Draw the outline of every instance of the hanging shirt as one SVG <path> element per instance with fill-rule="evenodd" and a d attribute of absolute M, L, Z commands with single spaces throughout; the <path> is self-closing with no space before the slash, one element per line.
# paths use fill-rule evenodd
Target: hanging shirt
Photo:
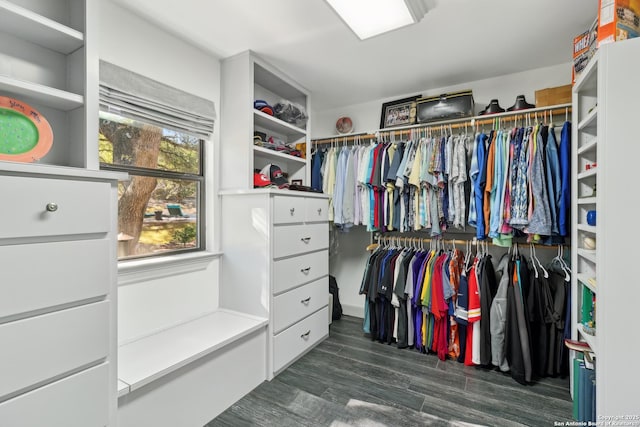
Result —
<path fill-rule="evenodd" d="M 471 191 L 469 201 L 469 208 L 468 221 L 469 225 L 476 227 L 477 225 L 477 211 L 476 209 L 475 184 L 478 178 L 479 172 L 478 160 L 477 153 L 477 147 L 481 138 L 481 134 L 477 134 L 473 144 L 471 161 L 469 173 L 469 178 L 471 182 Z"/>
<path fill-rule="evenodd" d="M 571 185 L 570 181 L 571 177 L 571 159 L 570 155 L 571 145 L 571 122 L 568 121 L 564 123 L 561 133 L 560 152 L 561 192 L 559 207 L 558 222 L 559 234 L 566 237 L 570 231 L 570 225 L 569 221 L 571 205 Z"/>
<path fill-rule="evenodd" d="M 547 192 L 549 200 L 552 226 L 551 230 L 553 234 L 559 234 L 558 221 L 558 217 L 560 204 L 560 200 L 562 188 L 561 174 L 557 143 L 554 126 L 549 126 L 548 139 L 545 147 L 546 161 L 546 172 Z"/>

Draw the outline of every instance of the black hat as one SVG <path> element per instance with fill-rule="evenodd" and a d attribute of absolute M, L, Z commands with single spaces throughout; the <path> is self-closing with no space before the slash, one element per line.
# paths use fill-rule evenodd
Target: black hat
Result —
<path fill-rule="evenodd" d="M 272 164 L 267 164 L 261 171 L 261 173 L 268 177 L 272 183 L 276 184 L 280 189 L 289 187 L 289 184 L 282 171 L 280 167 L 276 165 Z"/>
<path fill-rule="evenodd" d="M 478 114 L 481 115 L 485 115 L 499 113 L 506 111 L 502 107 L 501 108 L 497 99 L 492 99 L 490 102 L 483 111 Z"/>
<path fill-rule="evenodd" d="M 515 111 L 533 108 L 536 106 L 532 104 L 529 104 L 526 100 L 524 95 L 518 95 L 515 102 L 513 106 L 507 108 L 507 111 Z"/>

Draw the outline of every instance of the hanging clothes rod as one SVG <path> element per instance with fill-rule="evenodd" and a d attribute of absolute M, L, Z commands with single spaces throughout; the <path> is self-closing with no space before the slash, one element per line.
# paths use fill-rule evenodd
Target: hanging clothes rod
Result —
<path fill-rule="evenodd" d="M 463 245 L 470 242 L 474 245 L 485 245 L 498 247 L 504 249 L 508 249 L 508 247 L 496 245 L 486 240 L 480 240 L 473 238 L 465 240 L 455 239 L 435 238 L 437 239 L 416 237 L 402 236 L 384 235 L 376 234 L 375 239 L 379 246 L 381 241 L 385 244 L 390 243 L 427 243 L 434 242 L 457 245 Z M 557 250 L 559 246 L 570 246 L 567 244 L 562 244 L 546 245 L 537 243 L 513 241 L 512 245 L 517 245 L 525 247 L 531 245 L 533 245 L 538 248 L 552 249 Z M 374 249 L 374 242 L 366 247 L 367 252 Z"/>
<path fill-rule="evenodd" d="M 317 145 L 353 142 L 359 140 L 365 141 L 382 138 L 382 139 L 397 138 L 411 135 L 412 133 L 445 131 L 452 129 L 469 128 L 473 130 L 480 126 L 492 125 L 493 126 L 501 126 L 501 123 L 529 120 L 536 122 L 540 120 L 551 120 L 551 117 L 556 115 L 565 119 L 569 119 L 568 115 L 572 110 L 572 104 L 568 103 L 545 107 L 535 108 L 524 110 L 500 113 L 449 120 L 406 126 L 378 130 L 372 133 L 365 132 L 348 135 L 341 135 L 316 139 L 312 139 L 312 143 Z"/>

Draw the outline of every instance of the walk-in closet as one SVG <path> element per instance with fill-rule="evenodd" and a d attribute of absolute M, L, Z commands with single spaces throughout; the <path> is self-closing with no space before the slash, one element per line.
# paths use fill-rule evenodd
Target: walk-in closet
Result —
<path fill-rule="evenodd" d="M 445 426 L 640 426 L 640 401 L 634 388 L 640 377 L 632 362 L 640 347 L 632 320 L 640 292 L 634 281 L 635 212 L 640 206 L 635 179 L 640 153 L 636 140 L 640 93 L 640 0 L 578 0 L 525 2 L 509 0 L 294 0 L 209 2 L 202 0 L 0 0 L 0 189 L 4 202 L 0 222 L 0 427 Z"/>

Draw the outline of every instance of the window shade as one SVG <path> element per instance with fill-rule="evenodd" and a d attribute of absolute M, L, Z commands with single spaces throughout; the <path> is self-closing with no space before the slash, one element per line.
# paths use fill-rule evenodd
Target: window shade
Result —
<path fill-rule="evenodd" d="M 215 107 L 213 102 L 172 87 L 104 61 L 100 61 L 100 108 L 104 111 L 115 113 L 162 127 L 168 127 L 208 139 L 213 133 L 215 117 Z"/>

